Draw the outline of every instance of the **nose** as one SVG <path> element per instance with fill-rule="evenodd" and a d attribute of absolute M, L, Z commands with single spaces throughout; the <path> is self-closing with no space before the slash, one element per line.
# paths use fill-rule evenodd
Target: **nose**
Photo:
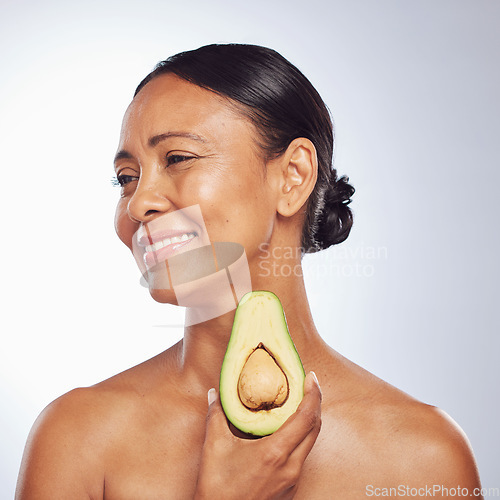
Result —
<path fill-rule="evenodd" d="M 157 216 L 167 212 L 172 208 L 173 204 L 168 194 L 173 190 L 164 184 L 169 184 L 169 179 L 163 179 L 161 183 L 158 180 L 141 177 L 134 193 L 128 202 L 127 209 L 129 217 L 136 222 L 147 222 L 153 219 Z"/>

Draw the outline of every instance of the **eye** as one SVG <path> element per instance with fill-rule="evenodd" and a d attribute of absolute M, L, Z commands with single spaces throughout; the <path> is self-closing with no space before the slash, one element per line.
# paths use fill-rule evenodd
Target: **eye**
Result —
<path fill-rule="evenodd" d="M 194 156 L 190 156 L 175 154 L 170 154 L 172 155 L 167 155 L 166 160 L 167 167 L 168 166 L 170 166 L 174 164 L 193 159 L 195 158 Z"/>
<path fill-rule="evenodd" d="M 116 176 L 116 177 L 112 179 L 112 184 L 115 186 L 123 187 L 127 184 L 136 180 L 138 180 L 138 177 L 129 175 L 121 174 Z"/>

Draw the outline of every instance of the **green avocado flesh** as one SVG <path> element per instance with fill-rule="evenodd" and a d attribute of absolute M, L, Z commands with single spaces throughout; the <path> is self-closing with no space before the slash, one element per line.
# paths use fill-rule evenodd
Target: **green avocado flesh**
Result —
<path fill-rule="evenodd" d="M 288 331 L 285 315 L 281 303 L 276 295 L 268 291 L 254 291 L 246 294 L 241 300 L 236 311 L 230 338 L 222 366 L 220 378 L 220 398 L 226 416 L 235 427 L 246 433 L 258 436 L 269 435 L 276 431 L 297 408 L 303 397 L 303 389 L 305 374 L 300 358 Z"/>

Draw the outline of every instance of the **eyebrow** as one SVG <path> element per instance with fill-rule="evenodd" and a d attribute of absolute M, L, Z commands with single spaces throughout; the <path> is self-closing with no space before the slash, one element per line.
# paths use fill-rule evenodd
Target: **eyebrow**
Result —
<path fill-rule="evenodd" d="M 114 163 L 118 162 L 119 160 L 126 159 L 132 159 L 133 157 L 130 153 L 124 150 L 120 150 L 115 156 L 114 159 Z"/>
<path fill-rule="evenodd" d="M 148 140 L 148 144 L 150 147 L 154 147 L 163 141 L 169 138 L 174 137 L 188 138 L 189 139 L 194 140 L 205 143 L 206 141 L 204 138 L 198 135 L 186 132 L 168 132 L 153 136 Z"/>
<path fill-rule="evenodd" d="M 154 148 L 161 142 L 169 138 L 176 137 L 185 138 L 201 142 L 206 144 L 206 140 L 202 137 L 198 135 L 190 133 L 184 132 L 168 132 L 166 133 L 158 134 L 149 138 L 148 143 L 149 147 Z M 115 156 L 114 161 L 115 163 L 120 160 L 125 159 L 133 159 L 133 155 L 125 150 L 120 150 Z"/>

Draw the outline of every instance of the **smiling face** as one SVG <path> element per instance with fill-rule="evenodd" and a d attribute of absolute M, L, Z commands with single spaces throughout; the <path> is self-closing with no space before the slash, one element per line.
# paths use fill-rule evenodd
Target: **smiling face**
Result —
<path fill-rule="evenodd" d="M 125 114 L 115 164 L 116 174 L 122 190 L 116 213 L 115 225 L 118 236 L 132 251 L 136 232 L 136 242 L 149 243 L 145 262 L 154 260 L 154 252 L 174 252 L 178 246 L 187 249 L 217 241 L 227 241 L 239 243 L 245 248 L 250 268 L 258 264 L 259 244 L 269 241 L 276 215 L 276 190 L 266 177 L 264 161 L 258 154 L 255 128 L 230 103 L 214 93 L 187 82 L 170 73 L 153 79 L 136 96 Z M 151 295 L 158 301 L 176 303 L 173 291 L 156 289 L 150 282 Z M 202 221 L 189 216 L 191 207 L 197 205 L 201 211 Z M 157 249 L 151 245 L 163 245 L 171 249 Z M 156 235 L 147 234 L 156 225 Z"/>

